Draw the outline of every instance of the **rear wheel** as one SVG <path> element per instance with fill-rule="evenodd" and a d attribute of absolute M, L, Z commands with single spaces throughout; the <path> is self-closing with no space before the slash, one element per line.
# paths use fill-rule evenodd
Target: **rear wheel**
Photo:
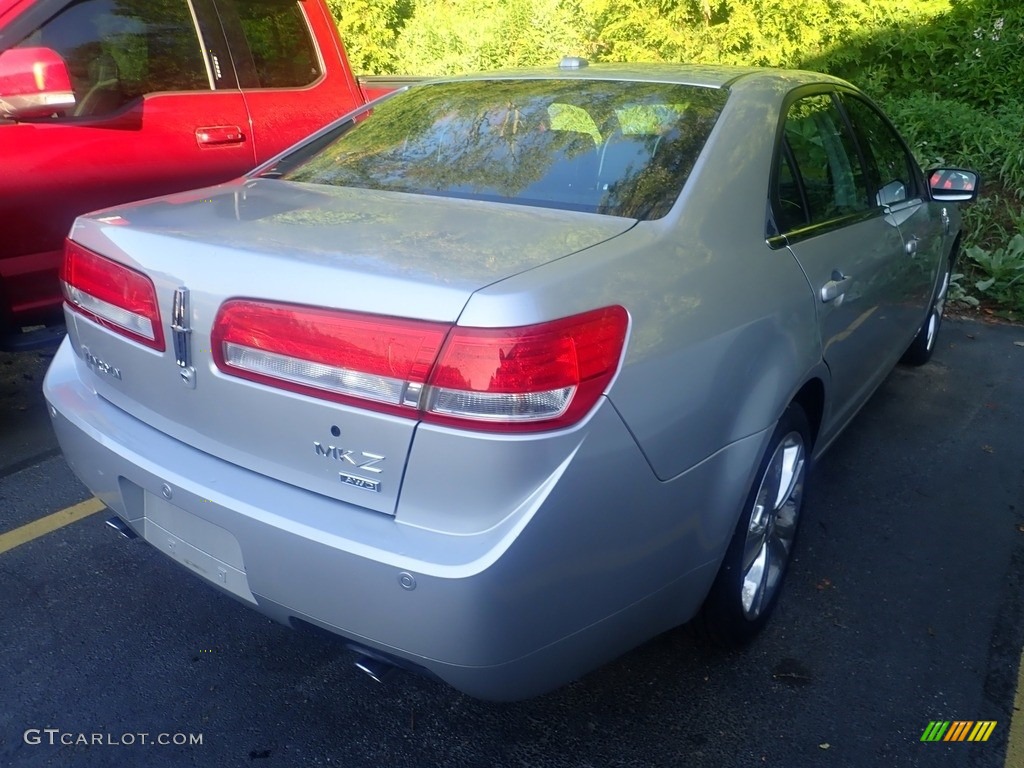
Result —
<path fill-rule="evenodd" d="M 716 644 L 732 647 L 742 645 L 754 637 L 765 624 L 777 600 L 795 541 L 800 515 L 810 447 L 810 431 L 805 413 L 798 404 L 790 404 L 777 424 L 718 574 L 698 618 L 700 629 Z"/>
<path fill-rule="evenodd" d="M 928 362 L 932 356 L 941 324 L 945 305 L 951 279 L 951 264 L 947 262 L 941 283 L 924 322 L 917 335 L 901 359 L 901 363 L 913 366 L 919 366 Z"/>

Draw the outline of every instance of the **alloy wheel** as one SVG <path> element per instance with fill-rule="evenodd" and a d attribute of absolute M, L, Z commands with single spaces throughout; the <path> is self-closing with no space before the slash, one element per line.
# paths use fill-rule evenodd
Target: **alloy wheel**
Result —
<path fill-rule="evenodd" d="M 806 462 L 806 448 L 802 435 L 795 431 L 787 434 L 778 444 L 767 466 L 756 496 L 748 525 L 742 563 L 741 604 L 746 619 L 755 620 L 771 601 L 778 588 L 793 546 L 801 506 Z"/>

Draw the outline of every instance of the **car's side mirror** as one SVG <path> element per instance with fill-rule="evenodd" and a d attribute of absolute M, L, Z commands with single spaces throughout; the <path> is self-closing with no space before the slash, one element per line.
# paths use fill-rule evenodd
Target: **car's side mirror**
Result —
<path fill-rule="evenodd" d="M 43 47 L 10 48 L 0 54 L 0 118 L 13 119 L 43 118 L 56 114 L 63 114 L 76 104 L 67 66 L 62 57 L 54 50 Z"/>
<path fill-rule="evenodd" d="M 876 196 L 878 205 L 887 206 L 892 205 L 907 200 L 907 196 L 906 187 L 902 181 L 898 180 L 894 180 L 880 188 Z"/>
<path fill-rule="evenodd" d="M 934 169 L 928 172 L 931 195 L 933 200 L 941 202 L 970 202 L 976 200 L 980 187 L 980 175 L 973 171 L 961 169 L 944 169 Z"/>

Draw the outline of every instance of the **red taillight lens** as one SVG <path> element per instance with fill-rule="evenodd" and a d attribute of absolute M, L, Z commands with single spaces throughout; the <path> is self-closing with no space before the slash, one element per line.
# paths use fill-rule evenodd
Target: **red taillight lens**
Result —
<path fill-rule="evenodd" d="M 215 321 L 212 335 L 214 360 L 221 370 L 244 378 L 339 401 L 370 401 L 405 412 L 418 406 L 421 390 L 448 329 L 447 325 L 386 317 L 378 317 L 302 306 L 232 299 L 222 306 Z"/>
<path fill-rule="evenodd" d="M 99 255 L 70 240 L 66 240 L 64 258 L 60 275 L 63 293 L 69 306 L 81 314 L 118 333 L 159 351 L 165 349 L 154 284 L 146 275 L 117 262 Z"/>
<path fill-rule="evenodd" d="M 456 426 L 515 431 L 550 429 L 574 423 L 590 410 L 617 371 L 628 323 L 627 313 L 620 307 L 610 307 L 534 326 L 506 329 L 474 328 L 260 301 L 228 300 L 216 317 L 212 334 L 214 360 L 222 372 L 297 392 Z"/>
<path fill-rule="evenodd" d="M 590 410 L 617 371 L 628 323 L 624 308 L 615 306 L 532 326 L 509 329 L 454 328 L 441 353 L 428 384 L 429 392 L 425 417 L 432 421 L 463 424 L 465 420 L 490 423 L 494 428 L 515 429 L 547 429 L 574 423 Z"/>

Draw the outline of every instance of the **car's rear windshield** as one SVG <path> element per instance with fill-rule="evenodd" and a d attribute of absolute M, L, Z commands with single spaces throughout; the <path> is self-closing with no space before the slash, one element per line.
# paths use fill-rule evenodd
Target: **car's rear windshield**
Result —
<path fill-rule="evenodd" d="M 281 159 L 262 174 L 299 182 L 484 200 L 589 212 L 640 219 L 664 217 L 677 198 L 728 96 L 724 90 L 654 82 L 566 79 L 525 79 L 521 80 L 471 80 L 418 86 L 376 105 L 366 119 L 353 119 Z"/>

